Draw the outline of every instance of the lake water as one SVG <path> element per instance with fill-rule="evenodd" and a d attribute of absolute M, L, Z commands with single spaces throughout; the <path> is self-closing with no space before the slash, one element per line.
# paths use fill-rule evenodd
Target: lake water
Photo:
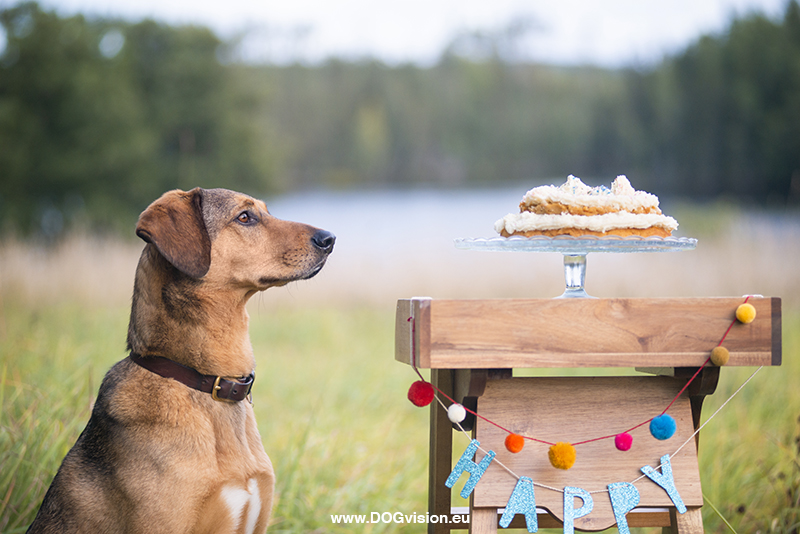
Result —
<path fill-rule="evenodd" d="M 407 249 L 412 252 L 420 247 L 451 247 L 454 237 L 494 236 L 493 222 L 515 208 L 522 195 L 519 188 L 506 187 L 493 190 L 455 191 L 421 190 L 411 191 L 339 192 L 320 192 L 283 197 L 269 203 L 270 211 L 279 218 L 295 219 L 331 230 L 340 237 L 336 246 L 345 250 L 374 251 L 376 247 L 384 249 Z"/>

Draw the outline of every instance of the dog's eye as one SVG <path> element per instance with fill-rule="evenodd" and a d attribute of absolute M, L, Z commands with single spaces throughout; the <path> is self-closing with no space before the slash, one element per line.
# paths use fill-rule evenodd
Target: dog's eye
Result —
<path fill-rule="evenodd" d="M 242 224 L 250 224 L 256 221 L 255 217 L 252 216 L 248 211 L 244 211 L 237 216 L 237 221 Z"/>

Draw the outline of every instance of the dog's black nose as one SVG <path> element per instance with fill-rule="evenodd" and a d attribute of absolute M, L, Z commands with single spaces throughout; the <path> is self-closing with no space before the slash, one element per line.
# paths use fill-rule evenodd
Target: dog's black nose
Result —
<path fill-rule="evenodd" d="M 318 230 L 311 238 L 312 243 L 323 252 L 328 253 L 332 252 L 336 238 L 334 234 L 325 230 Z"/>

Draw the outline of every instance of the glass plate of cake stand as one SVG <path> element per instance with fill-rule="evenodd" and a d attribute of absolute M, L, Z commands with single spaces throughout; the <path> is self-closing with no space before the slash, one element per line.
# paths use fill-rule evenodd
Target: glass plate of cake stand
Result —
<path fill-rule="evenodd" d="M 620 253 L 649 252 L 662 252 L 692 250 L 696 247 L 697 239 L 684 237 L 629 237 L 605 236 L 601 237 L 589 236 L 578 237 L 564 236 L 549 237 L 545 236 L 525 237 L 514 236 L 510 237 L 476 238 L 455 238 L 455 248 L 468 250 L 533 252 L 554 252 L 563 254 L 566 291 L 559 298 L 590 298 L 584 288 L 586 269 L 586 255 L 591 252 Z"/>

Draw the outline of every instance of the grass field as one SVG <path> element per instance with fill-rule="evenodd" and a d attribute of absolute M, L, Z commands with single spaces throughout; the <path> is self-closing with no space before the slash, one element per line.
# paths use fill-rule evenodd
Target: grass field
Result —
<path fill-rule="evenodd" d="M 424 513 L 426 509 L 427 409 L 415 409 L 404 397 L 414 376 L 409 368 L 393 361 L 393 309 L 352 308 L 253 310 L 251 335 L 258 360 L 258 377 L 254 403 L 265 447 L 275 463 L 278 479 L 274 532 L 353 532 L 355 527 L 331 524 L 330 514 L 369 514 L 373 512 Z M 0 317 L 0 352 L 2 359 L 0 442 L 0 532 L 24 532 L 56 468 L 88 418 L 90 404 L 105 370 L 123 355 L 127 310 L 123 308 L 89 308 L 63 304 L 35 309 L 5 300 Z M 705 495 L 739 533 L 795 532 L 800 518 L 800 476 L 797 444 L 800 395 L 797 391 L 800 317 L 792 313 L 784 322 L 784 367 L 766 368 L 709 425 L 701 437 L 702 477 Z M 708 400 L 704 414 L 709 415 L 751 372 L 750 368 L 724 370 L 718 392 Z M 362 529 L 366 532 L 423 532 L 422 525 L 376 524 Z M 703 509 L 707 533 L 729 531 L 709 504 Z M 467 443 L 456 435 L 455 448 L 460 452 Z"/>
<path fill-rule="evenodd" d="M 258 362 L 254 404 L 264 445 L 275 466 L 278 477 L 273 532 L 425 532 L 424 525 L 375 524 L 358 527 L 332 524 L 330 514 L 426 513 L 428 410 L 415 408 L 405 399 L 414 372 L 393 360 L 395 299 L 425 294 L 435 297 L 554 296 L 562 283 L 559 257 L 545 256 L 532 264 L 528 258 L 453 253 L 420 243 L 389 248 L 380 258 L 354 255 L 343 238 L 328 267 L 314 280 L 257 296 L 250 305 L 251 336 Z M 141 243 L 76 237 L 50 249 L 13 241 L 0 242 L 0 534 L 24 532 L 62 459 L 88 420 L 91 403 L 106 369 L 123 357 L 133 273 Z M 590 258 L 588 290 L 598 296 L 736 296 L 752 292 L 783 297 L 783 367 L 765 369 L 703 430 L 700 447 L 706 533 L 796 533 L 800 531 L 800 289 L 798 225 L 771 240 L 769 232 L 749 223 L 746 236 L 735 240 L 720 229 L 707 227 L 708 215 L 691 211 L 678 217 L 705 239 L 703 250 L 684 255 L 624 255 Z M 717 392 L 706 401 L 703 414 L 707 417 L 749 376 L 753 369 L 724 369 Z M 462 436 L 455 436 L 456 455 L 468 445 Z M 421 253 L 408 255 L 410 245 L 422 247 Z"/>

